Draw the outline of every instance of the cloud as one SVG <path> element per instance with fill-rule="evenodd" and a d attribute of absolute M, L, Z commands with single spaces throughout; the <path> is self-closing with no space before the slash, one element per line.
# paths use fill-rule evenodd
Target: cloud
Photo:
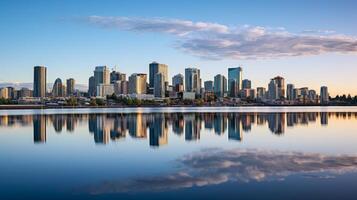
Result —
<path fill-rule="evenodd" d="M 176 161 L 181 166 L 177 170 L 170 174 L 165 174 L 161 176 L 149 177 L 138 177 L 126 180 L 110 181 L 87 187 L 81 190 L 93 194 L 115 193 L 130 192 L 153 191 L 160 191 L 177 189 L 221 184 L 227 182 L 238 182 L 242 183 L 267 181 L 282 180 L 289 175 L 298 174 L 311 178 L 332 178 L 336 175 L 349 172 L 353 172 L 357 170 L 357 156 L 341 155 L 333 156 L 321 154 L 294 152 L 266 151 L 253 149 L 249 150 L 235 149 L 226 150 L 222 149 L 208 149 L 184 156 Z"/>
<path fill-rule="evenodd" d="M 189 54 L 200 57 L 210 59 L 246 59 L 275 58 L 295 56 L 316 55 L 327 53 L 340 53 L 344 54 L 357 52 L 357 37 L 336 34 L 332 31 L 310 30 L 305 30 L 300 33 L 292 33 L 287 31 L 283 28 L 271 28 L 256 26 L 249 26 L 245 25 L 239 27 L 229 26 L 217 23 L 201 22 L 195 22 L 187 20 L 158 18 L 141 18 L 119 17 L 90 16 L 83 19 L 85 22 L 103 28 L 113 28 L 125 31 L 144 32 L 155 32 L 169 34 L 175 36 L 176 40 L 175 47 Z"/>

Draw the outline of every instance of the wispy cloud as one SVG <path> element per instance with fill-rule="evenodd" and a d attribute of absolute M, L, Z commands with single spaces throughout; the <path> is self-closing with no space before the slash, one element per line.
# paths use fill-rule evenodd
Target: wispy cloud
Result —
<path fill-rule="evenodd" d="M 115 181 L 109 181 L 96 185 L 91 186 L 84 189 L 87 192 L 94 194 L 149 191 L 159 191 L 193 187 L 200 186 L 214 185 L 229 182 L 236 182 L 245 183 L 254 181 L 257 182 L 269 180 L 281 180 L 290 175 L 297 174 L 301 174 L 310 178 L 321 178 L 320 174 L 324 171 L 324 177 L 332 178 L 336 175 L 357 170 L 357 156 L 342 155 L 334 156 L 319 154 L 295 152 L 265 151 L 261 150 L 252 150 L 232 149 L 228 150 L 220 149 L 208 149 L 182 157 L 177 161 L 182 167 L 175 172 L 161 176 L 149 177 L 139 177 L 131 179 Z"/>
<path fill-rule="evenodd" d="M 195 22 L 187 20 L 159 18 L 141 18 L 119 17 L 90 16 L 83 19 L 88 23 L 104 28 L 113 28 L 125 31 L 144 32 L 155 32 L 169 34 L 175 36 L 177 41 L 175 47 L 190 54 L 204 58 L 213 59 L 246 59 L 269 58 L 310 55 L 317 55 L 325 53 L 357 53 L 357 38 L 352 36 L 340 35 L 332 31 L 320 31 L 306 30 L 299 33 L 292 33 L 287 31 L 283 28 L 271 28 L 255 26 L 239 26 L 235 27 L 217 23 L 201 22 Z"/>

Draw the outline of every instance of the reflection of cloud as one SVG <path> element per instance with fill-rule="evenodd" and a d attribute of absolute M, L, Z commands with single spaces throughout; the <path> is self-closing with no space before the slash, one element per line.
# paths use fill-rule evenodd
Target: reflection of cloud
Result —
<path fill-rule="evenodd" d="M 216 23 L 202 22 L 195 22 L 187 20 L 156 18 L 141 18 L 119 17 L 90 16 L 84 19 L 87 22 L 94 25 L 105 28 L 115 28 L 126 31 L 145 32 L 156 32 L 174 35 L 178 41 L 177 48 L 196 56 L 212 59 L 221 59 L 225 58 L 238 59 L 271 58 L 291 56 L 312 55 L 317 55 L 330 52 L 347 53 L 357 53 L 357 39 L 354 37 L 336 34 L 332 31 L 320 31 L 306 30 L 300 33 L 292 33 L 288 32 L 283 28 L 278 28 L 274 29 L 270 28 L 255 26 L 250 26 L 234 27 Z"/>
<path fill-rule="evenodd" d="M 287 176 L 294 174 L 305 174 L 308 178 L 319 177 L 332 177 L 330 173 L 339 174 L 353 171 L 357 169 L 357 156 L 350 156 L 346 155 L 332 156 L 321 154 L 317 154 L 293 152 L 266 151 L 254 150 L 246 150 L 234 149 L 230 150 L 214 149 L 207 149 L 178 159 L 178 162 L 184 166 L 176 172 L 162 176 L 150 177 L 144 177 L 118 181 L 110 181 L 85 189 L 92 194 L 123 192 L 150 191 L 158 191 L 183 188 L 187 188 L 195 186 L 202 186 L 219 184 L 230 181 L 235 182 L 243 182 L 274 180 L 280 180 Z M 324 171 L 324 176 L 317 175 Z"/>

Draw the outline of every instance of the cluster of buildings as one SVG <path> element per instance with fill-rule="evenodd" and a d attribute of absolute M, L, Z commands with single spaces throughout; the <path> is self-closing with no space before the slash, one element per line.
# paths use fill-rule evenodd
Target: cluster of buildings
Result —
<path fill-rule="evenodd" d="M 143 73 L 134 73 L 127 77 L 125 73 L 114 70 L 111 71 L 107 66 L 97 66 L 94 71 L 88 82 L 88 89 L 87 93 L 82 93 L 75 89 L 75 80 L 72 78 L 66 80 L 65 85 L 60 78 L 56 78 L 51 92 L 47 92 L 47 68 L 43 66 L 34 66 L 34 74 L 33 91 L 23 88 L 17 91 L 13 88 L 8 87 L 0 89 L 0 98 L 19 99 L 24 99 L 32 97 L 41 99 L 46 97 L 57 98 L 75 96 L 82 96 L 100 98 L 105 98 L 109 95 L 123 96 L 129 98 L 134 98 L 144 100 L 153 100 L 176 99 L 189 100 L 202 99 L 208 101 L 222 101 L 227 100 L 236 102 L 253 100 L 259 102 L 264 102 L 276 104 L 327 104 L 329 100 L 328 87 L 322 86 L 319 94 L 314 90 L 305 87 L 301 88 L 297 88 L 292 84 L 285 85 L 285 79 L 279 76 L 272 78 L 267 87 L 261 87 L 253 88 L 251 79 L 243 79 L 243 69 L 239 67 L 228 68 L 228 76 L 221 74 L 217 74 L 213 79 L 202 82 L 200 69 L 196 68 L 186 68 L 184 75 L 179 73 L 173 76 L 170 85 L 168 74 L 168 65 L 155 62 L 149 63 L 149 74 Z"/>

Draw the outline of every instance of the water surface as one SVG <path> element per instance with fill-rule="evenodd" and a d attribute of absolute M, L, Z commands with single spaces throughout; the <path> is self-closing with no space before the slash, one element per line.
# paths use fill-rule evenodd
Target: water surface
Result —
<path fill-rule="evenodd" d="M 0 110 L 0 199 L 27 199 L 31 198 L 44 199 L 182 199 L 186 198 L 207 199 L 223 198 L 228 199 L 255 199 L 259 198 L 272 199 L 355 199 L 357 180 L 357 109 L 353 107 L 250 107 L 246 108 L 148 108 L 100 109 Z"/>

